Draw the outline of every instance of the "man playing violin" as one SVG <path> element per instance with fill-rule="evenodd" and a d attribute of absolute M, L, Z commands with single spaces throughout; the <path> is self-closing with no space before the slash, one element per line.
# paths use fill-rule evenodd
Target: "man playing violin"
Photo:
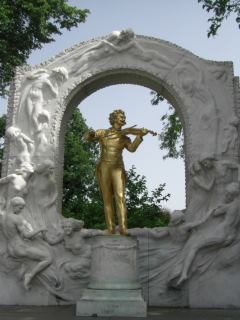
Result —
<path fill-rule="evenodd" d="M 96 140 L 100 143 L 101 151 L 100 158 L 96 168 L 96 176 L 102 194 L 104 205 L 105 218 L 109 234 L 115 234 L 114 209 L 114 200 L 115 202 L 115 207 L 117 212 L 119 227 L 119 231 L 121 235 L 127 235 L 127 213 L 125 199 L 125 189 L 126 175 L 122 155 L 124 148 L 131 152 L 135 152 L 142 141 L 142 137 L 148 133 L 155 135 L 157 133 L 144 128 L 138 129 L 133 127 L 122 129 L 122 128 L 126 123 L 126 119 L 124 111 L 120 110 L 114 110 L 109 116 L 109 121 L 112 126 L 108 129 L 100 129 L 95 131 L 91 130 L 86 133 L 85 138 L 90 141 Z M 137 135 L 133 141 L 127 136 L 129 134 Z"/>

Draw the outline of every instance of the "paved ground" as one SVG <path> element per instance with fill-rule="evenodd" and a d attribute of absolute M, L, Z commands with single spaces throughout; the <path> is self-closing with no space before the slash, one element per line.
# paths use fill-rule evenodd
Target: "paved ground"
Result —
<path fill-rule="evenodd" d="M 89 319 L 93 320 L 93 317 L 75 317 L 75 306 L 50 306 L 45 307 L 13 306 L 0 306 L 0 320 L 78 320 L 85 320 Z M 148 315 L 147 319 L 158 320 L 240 320 L 240 310 L 202 310 L 176 309 L 154 308 L 150 308 L 148 311 Z M 108 317 L 110 318 L 102 317 L 97 319 L 103 319 L 110 320 L 114 319 L 121 320 L 125 320 L 127 319 L 132 320 L 136 319 L 140 320 L 142 318 L 124 318 L 120 317 L 118 318 Z"/>

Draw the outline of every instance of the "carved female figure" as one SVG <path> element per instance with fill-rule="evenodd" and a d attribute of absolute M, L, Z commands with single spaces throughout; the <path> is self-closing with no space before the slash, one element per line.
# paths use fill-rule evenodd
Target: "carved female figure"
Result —
<path fill-rule="evenodd" d="M 15 160 L 15 164 L 16 168 L 21 169 L 21 167 L 25 164 L 30 165 L 31 161 L 31 156 L 33 152 L 34 148 L 34 141 L 32 140 L 24 134 L 23 134 L 19 128 L 12 126 L 6 130 L 6 137 L 13 143 L 15 147 L 14 154 Z"/>
<path fill-rule="evenodd" d="M 134 32 L 130 29 L 119 31 L 114 31 L 105 39 L 101 40 L 98 44 L 93 46 L 86 50 L 82 53 L 81 57 L 78 56 L 74 58 L 79 66 L 76 72 L 76 66 L 74 66 L 74 70 L 71 72 L 76 76 L 78 76 L 88 69 L 89 65 L 94 62 L 102 58 L 108 58 L 117 53 L 121 53 L 125 51 L 130 50 L 133 55 L 139 57 L 144 61 L 149 61 L 153 65 L 160 68 L 164 69 L 168 69 L 171 67 L 169 59 L 163 55 L 154 50 L 145 50 L 136 40 Z"/>
<path fill-rule="evenodd" d="M 68 74 L 67 70 L 63 67 L 59 67 L 50 71 L 43 69 L 33 72 L 28 76 L 26 77 L 26 81 L 25 88 L 23 92 L 21 104 L 20 108 L 25 108 L 28 121 L 28 125 L 27 132 L 32 136 L 39 131 L 39 126 L 41 123 L 39 120 L 39 116 L 43 113 L 44 109 L 44 105 L 47 104 L 48 100 L 57 97 L 58 93 L 58 89 L 62 82 L 63 82 L 68 78 Z"/>
<path fill-rule="evenodd" d="M 225 196 L 224 203 L 209 212 L 206 218 L 198 221 L 194 225 L 194 223 L 188 225 L 189 230 L 193 230 L 188 240 L 185 244 L 179 257 L 180 265 L 178 264 L 170 276 L 169 282 L 176 282 L 175 286 L 180 286 L 184 281 L 188 279 L 190 269 L 197 254 L 202 248 L 213 246 L 223 247 L 231 245 L 237 236 L 240 223 L 239 183 L 234 182 L 227 185 L 225 189 Z M 217 217 L 221 217 L 221 219 L 217 219 Z"/>
<path fill-rule="evenodd" d="M 30 284 L 33 278 L 44 270 L 52 264 L 52 258 L 49 251 L 42 246 L 38 246 L 36 243 L 32 243 L 31 240 L 40 234 L 45 229 L 40 229 L 34 230 L 29 222 L 26 221 L 20 214 L 23 209 L 25 205 L 25 201 L 20 197 L 14 197 L 11 201 L 12 210 L 6 213 L 3 217 L 3 232 L 5 237 L 7 241 L 7 248 L 9 255 L 13 258 L 20 259 L 24 262 L 25 261 L 35 261 L 36 265 L 32 269 L 32 270 L 24 274 L 24 287 L 29 290 Z"/>
<path fill-rule="evenodd" d="M 214 165 L 215 162 L 213 157 L 204 157 L 204 158 L 195 162 L 191 164 L 190 169 L 192 188 L 195 191 L 192 197 L 188 206 L 188 212 L 191 218 L 201 219 L 208 211 L 212 203 L 213 194 L 213 190 L 216 180 L 216 169 Z"/>
<path fill-rule="evenodd" d="M 45 233 L 44 237 L 47 242 L 52 245 L 55 245 L 61 242 L 63 242 L 65 249 L 73 254 L 76 257 L 71 259 L 65 258 L 61 264 L 64 265 L 64 268 L 71 278 L 86 278 L 89 273 L 90 264 L 91 250 L 90 246 L 86 243 L 85 239 L 94 236 L 103 234 L 103 231 L 97 230 L 93 230 L 83 229 L 84 221 L 78 220 L 72 218 L 62 219 L 61 224 L 62 230 L 58 235 L 53 235 L 50 233 Z"/>
<path fill-rule="evenodd" d="M 31 178 L 29 182 L 29 189 L 31 189 L 31 193 L 28 193 L 26 200 L 27 207 L 29 211 L 31 222 L 34 226 L 39 227 L 49 227 L 57 228 L 59 222 L 60 216 L 57 211 L 56 205 L 57 195 L 57 191 L 56 182 L 54 176 L 54 163 L 49 159 L 45 159 L 42 163 L 37 165 L 34 173 Z"/>
<path fill-rule="evenodd" d="M 133 236 L 152 237 L 158 239 L 166 237 L 170 237 L 173 242 L 177 242 L 178 243 L 183 242 L 187 239 L 189 235 L 188 230 L 189 232 L 189 230 L 187 226 L 189 225 L 185 223 L 185 215 L 183 211 L 179 210 L 175 210 L 171 213 L 170 217 L 170 221 L 168 226 L 166 227 L 144 228 L 140 228 L 128 229 L 129 234 Z"/>
<path fill-rule="evenodd" d="M 28 182 L 30 178 L 34 171 L 32 166 L 26 162 L 22 165 L 21 169 L 17 169 L 14 173 L 10 174 L 7 176 L 0 179 L 0 194 L 2 198 L 3 196 L 4 202 L 2 202 L 2 209 L 6 206 L 7 210 L 8 209 L 10 200 L 14 197 L 18 196 L 23 197 L 25 197 L 27 193 L 28 189 Z"/>
<path fill-rule="evenodd" d="M 232 119 L 234 120 L 230 121 L 228 126 L 224 127 L 222 146 L 222 152 L 223 154 L 228 152 L 229 151 L 234 152 L 236 148 L 238 137 L 238 127 L 239 123 L 238 119 Z"/>

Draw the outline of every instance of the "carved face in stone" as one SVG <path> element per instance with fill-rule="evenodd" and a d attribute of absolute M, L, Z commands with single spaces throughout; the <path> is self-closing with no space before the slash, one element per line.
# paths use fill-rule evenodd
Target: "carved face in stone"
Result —
<path fill-rule="evenodd" d="M 13 210 L 15 214 L 18 214 L 23 210 L 24 206 L 23 204 L 17 204 L 13 206 Z"/>
<path fill-rule="evenodd" d="M 231 203 L 235 198 L 236 197 L 239 195 L 239 184 L 235 182 L 228 184 L 226 188 L 225 199 L 225 203 Z"/>
<path fill-rule="evenodd" d="M 55 78 L 57 82 L 61 83 L 68 79 L 68 74 L 67 70 L 63 67 L 57 67 L 52 70 L 52 73 Z"/>
<path fill-rule="evenodd" d="M 213 166 L 213 160 L 209 158 L 207 158 L 203 160 L 202 159 L 201 163 L 203 167 L 207 169 L 211 169 Z"/>
<path fill-rule="evenodd" d="M 71 235 L 73 231 L 73 227 L 71 222 L 69 221 L 65 221 L 62 226 L 63 230 L 64 230 L 64 234 L 69 235 Z"/>
<path fill-rule="evenodd" d="M 13 197 L 12 204 L 13 211 L 15 214 L 19 214 L 22 211 L 25 206 L 25 204 L 22 198 L 22 201 L 20 197 L 15 197 L 14 199 Z"/>
<path fill-rule="evenodd" d="M 14 215 L 15 214 L 19 214 L 23 209 L 25 205 L 25 200 L 24 202 L 23 198 L 19 197 L 14 197 L 11 201 L 11 203 Z"/>
<path fill-rule="evenodd" d="M 47 169 L 48 174 L 52 175 L 54 171 L 54 166 L 49 166 Z"/>
<path fill-rule="evenodd" d="M 45 160 L 43 164 L 39 165 L 39 166 L 37 170 L 41 173 L 43 173 L 45 175 L 52 175 L 54 172 L 54 165 L 53 161 L 49 160 Z"/>

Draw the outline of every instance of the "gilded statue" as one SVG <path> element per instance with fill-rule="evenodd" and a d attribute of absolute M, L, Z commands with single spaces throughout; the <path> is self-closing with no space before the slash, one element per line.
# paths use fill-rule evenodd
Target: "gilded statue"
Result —
<path fill-rule="evenodd" d="M 126 119 L 124 111 L 120 110 L 114 110 L 109 117 L 109 121 L 112 126 L 108 129 L 100 129 L 95 131 L 91 130 L 85 134 L 85 138 L 90 141 L 96 141 L 100 144 L 101 152 L 99 161 L 96 168 L 96 176 L 103 198 L 105 218 L 108 231 L 109 234 L 115 234 L 116 230 L 115 230 L 114 207 L 118 218 L 119 230 L 121 235 L 127 235 L 127 213 L 125 199 L 125 191 L 126 175 L 122 155 L 123 150 L 126 149 L 131 152 L 135 152 L 136 150 L 143 140 L 143 136 L 149 133 L 153 135 L 158 134 L 150 130 L 143 128 L 135 128 L 135 126 L 123 129 L 122 128 L 126 123 Z M 127 136 L 131 134 L 136 136 L 133 141 Z"/>

